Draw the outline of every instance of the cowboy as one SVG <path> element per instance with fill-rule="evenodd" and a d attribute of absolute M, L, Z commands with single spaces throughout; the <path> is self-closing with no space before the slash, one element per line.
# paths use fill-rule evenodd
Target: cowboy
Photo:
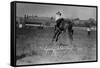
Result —
<path fill-rule="evenodd" d="M 58 11 L 56 14 L 56 18 L 55 19 L 56 23 L 55 28 L 55 34 L 53 38 L 54 39 L 55 37 L 57 42 L 59 36 L 62 32 L 64 29 L 63 25 L 64 27 L 64 21 L 63 23 L 64 20 L 62 16 L 61 12 Z"/>

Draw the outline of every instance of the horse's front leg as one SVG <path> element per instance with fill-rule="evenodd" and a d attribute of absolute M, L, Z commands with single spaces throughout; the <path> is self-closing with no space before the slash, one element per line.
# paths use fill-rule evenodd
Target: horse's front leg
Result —
<path fill-rule="evenodd" d="M 55 39 L 58 33 L 57 29 L 54 33 L 54 35 L 52 41 Z"/>
<path fill-rule="evenodd" d="M 57 26 L 55 24 L 54 30 L 54 34 L 57 30 Z"/>
<path fill-rule="evenodd" d="M 61 31 L 58 31 L 56 38 L 56 41 L 58 41 L 59 36 L 61 33 Z"/>

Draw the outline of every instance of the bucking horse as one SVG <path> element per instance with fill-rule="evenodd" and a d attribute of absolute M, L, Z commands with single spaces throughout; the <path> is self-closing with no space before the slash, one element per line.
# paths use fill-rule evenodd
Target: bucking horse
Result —
<path fill-rule="evenodd" d="M 52 40 L 54 41 L 54 39 L 57 43 L 58 39 L 58 38 L 60 35 L 61 34 L 64 32 L 66 32 L 67 29 L 69 37 L 69 38 L 73 40 L 73 28 L 72 30 L 73 25 L 73 21 L 69 19 L 65 20 L 66 19 L 62 18 L 58 20 L 57 20 L 54 31 L 54 35 Z"/>

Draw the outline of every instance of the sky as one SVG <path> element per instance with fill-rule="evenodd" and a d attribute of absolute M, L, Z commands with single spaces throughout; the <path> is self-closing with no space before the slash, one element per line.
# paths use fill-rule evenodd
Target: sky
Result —
<path fill-rule="evenodd" d="M 54 5 L 50 5 L 36 4 L 22 3 L 17 3 L 16 8 L 16 13 L 18 17 L 24 16 L 26 14 L 31 15 L 35 15 L 39 16 L 43 17 L 41 16 L 46 17 L 55 17 L 56 13 L 56 12 L 60 11 L 62 14 L 64 18 L 79 18 L 83 20 L 88 20 L 86 19 L 92 18 L 96 19 L 96 8 L 94 7 L 87 7 L 73 6 L 68 6 Z"/>

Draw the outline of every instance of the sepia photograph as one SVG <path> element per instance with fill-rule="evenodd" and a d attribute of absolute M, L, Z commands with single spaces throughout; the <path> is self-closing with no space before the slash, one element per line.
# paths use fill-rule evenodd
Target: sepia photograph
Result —
<path fill-rule="evenodd" d="M 64 63 L 83 62 L 97 61 L 97 7 L 87 6 L 69 5 L 52 4 L 32 3 L 16 3 L 16 15 L 15 28 L 16 32 L 15 33 L 15 42 L 16 47 L 15 50 L 16 54 L 15 58 L 16 62 L 16 65 L 30 65 L 43 64 L 47 64 Z"/>

